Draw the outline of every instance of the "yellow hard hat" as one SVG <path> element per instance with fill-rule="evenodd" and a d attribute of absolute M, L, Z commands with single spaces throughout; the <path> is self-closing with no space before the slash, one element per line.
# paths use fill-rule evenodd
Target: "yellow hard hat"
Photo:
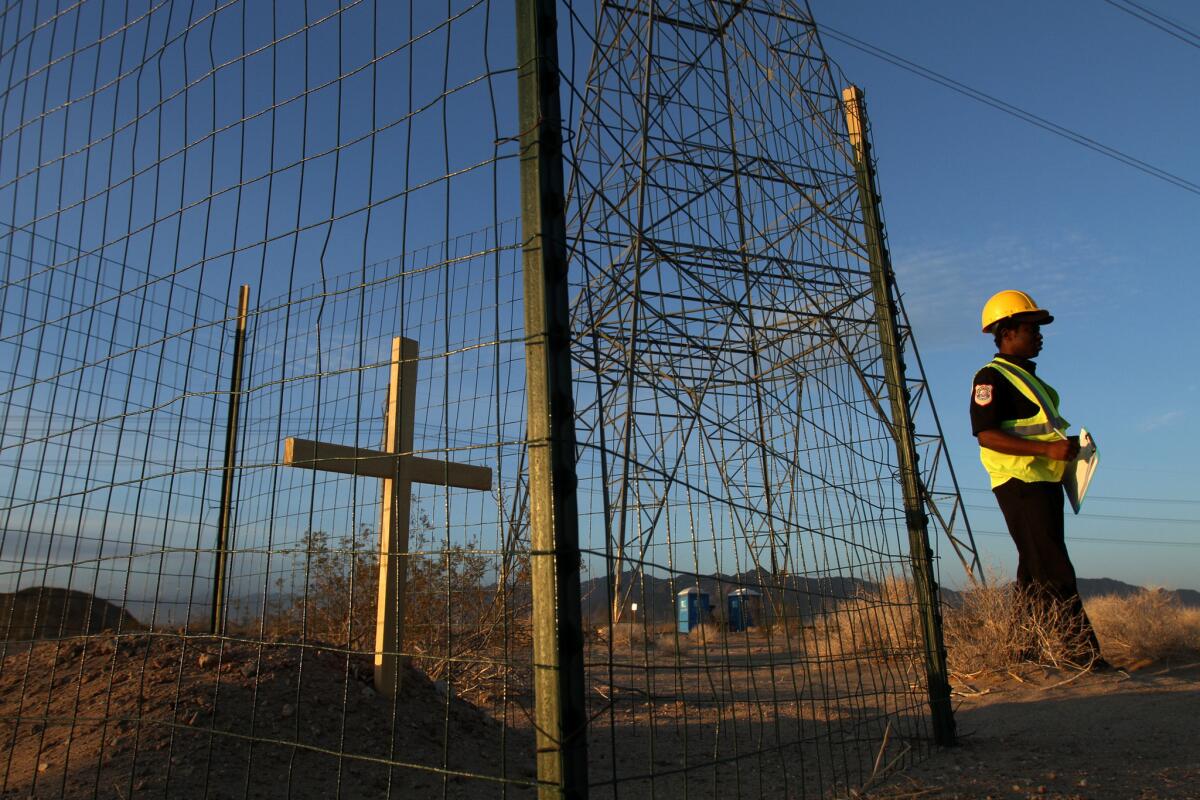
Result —
<path fill-rule="evenodd" d="M 1030 321 L 1048 325 L 1054 318 L 1048 311 L 1039 307 L 1030 295 L 1024 292 L 1016 290 L 1004 290 L 993 295 L 985 304 L 982 311 L 982 332 L 987 333 L 994 324 L 1011 316 L 1030 314 Z"/>

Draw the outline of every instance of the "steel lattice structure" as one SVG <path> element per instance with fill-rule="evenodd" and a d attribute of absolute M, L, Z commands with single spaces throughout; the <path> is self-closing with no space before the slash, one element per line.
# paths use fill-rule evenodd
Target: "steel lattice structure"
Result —
<path fill-rule="evenodd" d="M 732 427 L 744 438 L 712 464 L 738 464 L 713 479 L 737 493 L 753 473 L 761 490 L 762 516 L 746 568 L 768 568 L 773 573 L 805 571 L 775 525 L 803 531 L 802 510 L 775 514 L 771 487 L 842 489 L 851 483 L 825 480 L 803 462 L 815 451 L 794 444 L 830 408 L 846 406 L 865 424 L 888 424 L 887 400 L 858 195 L 839 87 L 845 83 L 824 56 L 815 27 L 800 6 L 657 4 L 653 15 L 615 4 L 604 5 L 574 157 L 579 252 L 586 258 L 575 315 L 589 342 L 579 356 L 601 387 L 597 400 L 618 452 L 633 453 L 643 471 L 669 483 L 688 447 L 665 446 Z M 934 516 L 961 550 L 969 573 L 978 568 L 969 532 L 958 536 L 955 524 L 963 513 L 952 478 L 943 487 L 944 452 L 936 420 L 926 418 L 924 481 Z M 660 414 L 639 412 L 634 399 L 640 387 L 670 399 L 685 425 L 662 430 Z M 918 419 L 932 414 L 918 364 L 908 381 Z M 620 475 L 610 475 L 611 507 L 627 507 L 631 484 L 622 465 Z M 905 320 L 901 320 L 909 350 L 916 349 Z M 834 444 L 853 444 L 829 431 Z"/>

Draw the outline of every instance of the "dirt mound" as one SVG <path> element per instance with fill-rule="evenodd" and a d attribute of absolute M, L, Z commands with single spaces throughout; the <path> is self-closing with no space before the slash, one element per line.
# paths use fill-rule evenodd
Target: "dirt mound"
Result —
<path fill-rule="evenodd" d="M 57 587 L 38 586 L 26 588 L 14 593 L 0 593 L 0 638 L 12 641 L 53 638 L 72 635 L 98 633 L 105 630 L 116 630 L 127 632 L 142 630 L 143 626 L 131 615 L 119 606 L 85 592 Z"/>
<path fill-rule="evenodd" d="M 406 669 L 400 698 L 395 703 L 372 689 L 370 657 L 287 643 L 245 643 L 157 634 L 26 644 L 0 661 L 0 733 L 10 754 L 1 784 L 3 797 L 152 796 L 180 798 L 384 796 L 403 797 L 443 796 L 468 797 L 499 795 L 505 779 L 529 786 L 534 780 L 533 744 L 528 734 L 507 728 L 477 708 L 452 696 L 417 670 Z M 509 796 L 524 796 L 524 789 L 509 785 Z M 492 777 L 466 778 L 461 772 Z"/>

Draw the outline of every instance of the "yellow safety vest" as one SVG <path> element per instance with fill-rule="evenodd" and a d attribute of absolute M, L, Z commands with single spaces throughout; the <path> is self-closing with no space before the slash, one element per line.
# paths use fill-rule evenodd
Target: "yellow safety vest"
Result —
<path fill-rule="evenodd" d="M 1058 393 L 1030 372 L 1010 362 L 996 359 L 987 365 L 1003 375 L 1020 393 L 1034 404 L 1038 410 L 1034 415 L 1026 418 L 1002 421 L 1001 431 L 1027 439 L 1039 441 L 1054 441 L 1062 439 L 1069 424 L 1058 412 Z M 1022 456 L 1005 454 L 980 446 L 980 458 L 989 475 L 993 488 L 1015 478 L 1024 482 L 1060 482 L 1065 472 L 1066 462 L 1039 456 Z"/>

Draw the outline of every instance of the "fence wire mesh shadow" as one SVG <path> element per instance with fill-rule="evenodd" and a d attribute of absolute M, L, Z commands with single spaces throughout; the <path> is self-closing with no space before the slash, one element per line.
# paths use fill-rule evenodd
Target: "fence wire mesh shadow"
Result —
<path fill-rule="evenodd" d="M 836 70 L 825 57 L 807 7 L 793 3 L 372 2 L 17 3 L 0 10 L 0 294 L 0 630 L 0 732 L 5 796 L 235 797 L 420 796 L 824 796 L 921 757 L 933 740 L 923 600 L 910 558 L 910 526 L 889 399 L 877 279 Z M 923 464 L 928 505 L 951 536 L 961 504 L 938 459 Z M 919 444 L 941 454 L 935 416 Z"/>

